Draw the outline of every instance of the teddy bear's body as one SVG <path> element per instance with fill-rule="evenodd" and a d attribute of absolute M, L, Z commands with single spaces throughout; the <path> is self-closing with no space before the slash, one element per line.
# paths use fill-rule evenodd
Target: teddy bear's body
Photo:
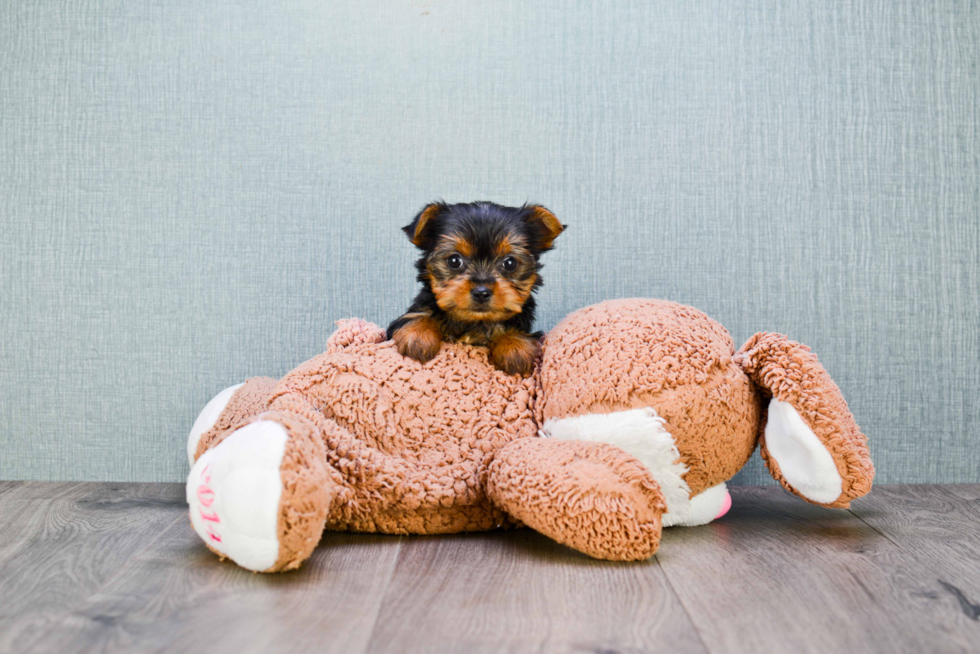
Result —
<path fill-rule="evenodd" d="M 505 514 L 487 499 L 482 480 L 494 453 L 514 440 L 538 435 L 533 410 L 538 387 L 536 378 L 508 375 L 489 365 L 486 348 L 444 344 L 438 367 L 427 367 L 403 356 L 378 332 L 379 342 L 356 343 L 342 348 L 332 341 L 330 351 L 307 362 L 282 380 L 272 397 L 271 408 L 277 408 L 294 394 L 315 406 L 329 422 L 325 434 L 327 462 L 335 469 L 339 486 L 325 525 L 327 529 L 372 532 L 431 534 L 490 529 L 510 522 Z M 340 331 L 360 327 L 370 330 L 375 326 L 347 322 Z"/>
<path fill-rule="evenodd" d="M 546 336 L 541 360 L 530 377 L 509 376 L 488 364 L 486 348 L 445 343 L 437 357 L 425 365 L 401 356 L 379 327 L 359 320 L 343 321 L 324 352 L 278 380 L 257 377 L 216 397 L 195 424 L 188 447 L 194 468 L 187 483 L 192 522 L 209 547 L 254 570 L 296 568 L 310 553 L 323 530 L 434 534 L 527 525 L 593 556 L 616 559 L 646 558 L 656 550 L 662 525 L 706 523 L 725 510 L 728 497 L 724 484 L 746 463 L 758 441 L 768 394 L 804 421 L 802 431 L 791 413 L 769 431 L 786 453 L 780 460 L 797 487 L 785 479 L 770 453 L 762 452 L 774 473 L 789 489 L 811 501 L 839 507 L 868 490 L 872 473 L 863 435 L 858 432 L 836 387 L 806 348 L 775 335 L 759 334 L 738 354 L 727 331 L 699 311 L 661 300 L 623 300 L 603 303 L 574 312 Z M 789 356 L 775 370 L 771 355 Z"/>

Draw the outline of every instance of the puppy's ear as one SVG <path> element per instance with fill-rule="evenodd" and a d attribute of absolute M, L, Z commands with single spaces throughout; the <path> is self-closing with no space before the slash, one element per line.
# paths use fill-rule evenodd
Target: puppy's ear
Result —
<path fill-rule="evenodd" d="M 554 214 L 543 206 L 537 205 L 526 205 L 527 213 L 524 219 L 532 229 L 535 237 L 535 245 L 539 250 L 544 251 L 551 249 L 553 242 L 564 230 L 567 225 L 562 225 Z"/>
<path fill-rule="evenodd" d="M 418 248 L 424 249 L 434 232 L 433 228 L 437 222 L 440 213 L 446 209 L 446 204 L 440 201 L 427 205 L 413 220 L 410 224 L 402 229 L 408 236 L 411 242 Z"/>

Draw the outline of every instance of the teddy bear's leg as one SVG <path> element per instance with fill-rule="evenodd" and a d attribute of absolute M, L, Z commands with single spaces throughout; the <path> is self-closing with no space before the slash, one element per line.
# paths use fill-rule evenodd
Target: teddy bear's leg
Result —
<path fill-rule="evenodd" d="M 666 507 L 659 487 L 645 466 L 623 450 L 604 443 L 533 438 L 524 438 L 513 442 L 496 452 L 488 471 L 487 494 L 494 503 L 516 519 L 557 541 L 596 558 L 612 560 L 642 560 L 656 553 L 661 535 L 661 515 Z"/>
<path fill-rule="evenodd" d="M 269 397 L 278 380 L 265 377 L 253 377 L 242 383 L 224 389 L 208 402 L 195 421 L 188 437 L 187 448 L 189 462 L 192 466 L 198 457 L 213 445 L 222 432 L 267 409 Z"/>
<path fill-rule="evenodd" d="M 724 484 L 706 489 L 692 497 L 690 488 L 684 478 L 689 469 L 683 464 L 674 439 L 665 422 L 651 406 L 599 414 L 585 414 L 559 419 L 548 419 L 542 426 L 542 434 L 546 437 L 562 440 L 577 440 L 601 442 L 613 445 L 636 457 L 649 471 L 659 486 L 667 507 L 663 517 L 663 526 L 696 526 L 708 523 L 724 514 L 730 506 L 730 497 Z"/>
<path fill-rule="evenodd" d="M 281 411 L 271 411 L 252 418 L 239 428 L 223 433 L 220 441 L 197 459 L 188 478 L 186 492 L 192 526 L 210 549 L 251 571 L 274 572 L 296 568 L 310 555 L 321 537 L 336 487 L 330 476 L 322 438 L 313 422 L 301 416 Z"/>
<path fill-rule="evenodd" d="M 706 489 L 697 495 L 691 498 L 686 513 L 682 516 L 671 520 L 672 513 L 668 512 L 664 516 L 664 527 L 677 526 L 692 527 L 707 524 L 724 516 L 730 509 L 732 505 L 732 499 L 725 483 L 722 483 Z"/>
<path fill-rule="evenodd" d="M 792 341 L 779 334 L 759 333 L 752 337 L 734 357 L 767 398 L 760 431 L 760 450 L 770 472 L 787 490 L 810 502 L 836 508 L 846 508 L 853 499 L 864 495 L 870 490 L 874 474 L 866 439 L 857 426 L 838 387 L 808 347 Z"/>

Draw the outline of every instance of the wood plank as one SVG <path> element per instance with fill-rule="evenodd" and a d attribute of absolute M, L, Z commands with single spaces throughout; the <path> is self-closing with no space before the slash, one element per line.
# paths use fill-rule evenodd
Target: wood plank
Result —
<path fill-rule="evenodd" d="M 176 483 L 89 482 L 46 482 L 24 481 L 22 482 L 0 482 L 0 502 L 30 500 L 67 499 L 82 502 L 113 502 L 117 504 L 131 500 L 139 500 L 144 506 L 155 501 L 161 501 L 168 504 L 184 499 L 184 484 Z"/>
<path fill-rule="evenodd" d="M 119 513 L 129 511 L 144 511 L 157 507 L 162 507 L 176 517 L 175 512 L 186 506 L 182 484 L 152 484 L 62 483 L 28 482 L 0 498 L 0 563 L 11 557 L 15 557 L 44 544 L 39 542 L 44 537 L 57 537 L 55 532 L 44 532 L 45 522 L 49 517 L 45 511 L 52 506 L 59 510 L 78 508 L 81 516 L 95 512 L 107 511 L 125 520 Z M 52 505 L 52 500 L 61 503 Z"/>
<path fill-rule="evenodd" d="M 0 651 L 24 652 L 53 625 L 62 620 L 72 608 L 108 581 L 131 556 L 148 545 L 187 510 L 180 485 L 145 485 L 77 484 L 69 490 L 55 484 L 49 489 L 58 499 L 13 499 L 4 496 L 0 502 L 0 621 Z M 45 491 L 40 487 L 29 487 L 30 493 Z"/>
<path fill-rule="evenodd" d="M 972 507 L 980 509 L 980 484 L 950 484 L 939 486 L 955 496 L 968 502 Z M 918 486 L 903 486 L 903 488 L 918 488 Z"/>
<path fill-rule="evenodd" d="M 863 502 L 855 505 L 851 512 L 913 556 L 934 573 L 933 586 L 923 591 L 927 598 L 963 612 L 970 619 L 980 622 L 980 485 L 946 486 L 878 486 Z M 976 634 L 980 637 L 980 623 Z"/>
<path fill-rule="evenodd" d="M 668 529 L 657 558 L 711 652 L 976 652 L 978 635 L 977 624 L 952 607 L 935 602 L 926 595 L 936 581 L 920 561 L 847 511 L 830 510 L 808 504 L 776 487 L 733 487 L 734 507 L 727 517 L 704 527 Z"/>
<path fill-rule="evenodd" d="M 18 486 L 24 483 L 20 481 L 0 481 L 0 498 L 4 494 L 11 491 Z"/>
<path fill-rule="evenodd" d="M 656 560 L 632 564 L 600 562 L 584 557 L 529 530 L 456 536 L 404 538 L 330 533 L 301 572 L 270 576 L 250 574 L 208 552 L 189 528 L 180 484 L 76 484 L 71 487 L 15 484 L 0 495 L 0 651 L 74 652 L 157 651 L 263 652 L 321 650 L 342 652 L 505 651 L 837 652 L 975 651 L 980 633 L 980 607 L 974 591 L 980 559 L 980 486 L 928 487 L 879 487 L 849 512 L 817 508 L 774 488 L 732 488 L 736 503 L 728 517 L 707 527 L 668 529 Z"/>
<path fill-rule="evenodd" d="M 81 482 L 36 482 L 18 481 L 16 482 L 0 482 L 0 501 L 15 500 L 33 500 L 54 499 L 67 496 L 75 489 L 80 486 Z"/>
<path fill-rule="evenodd" d="M 328 532 L 310 560 L 299 571 L 272 575 L 254 574 L 216 557 L 192 531 L 187 519 L 181 519 L 151 546 L 132 559 L 109 584 L 88 599 L 37 643 L 35 652 L 167 652 L 206 651 L 210 654 L 260 652 L 300 652 L 304 651 L 358 653 L 364 650 L 398 555 L 399 537 Z"/>
<path fill-rule="evenodd" d="M 615 563 L 594 560 L 562 546 L 530 530 L 508 532 L 432 537 L 414 537 L 406 540 L 368 648 L 368 652 L 540 652 L 561 651 L 604 652 L 665 651 L 682 653 L 706 651 L 655 560 L 638 563 Z"/>

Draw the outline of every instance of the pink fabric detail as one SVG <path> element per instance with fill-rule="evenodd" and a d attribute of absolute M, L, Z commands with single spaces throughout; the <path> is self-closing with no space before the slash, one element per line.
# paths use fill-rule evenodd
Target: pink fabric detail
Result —
<path fill-rule="evenodd" d="M 714 521 L 715 520 L 719 519 L 728 513 L 732 506 L 732 499 L 730 493 L 726 490 L 725 496 L 718 514 L 714 517 Z"/>
<path fill-rule="evenodd" d="M 196 493 L 199 500 L 204 507 L 210 508 L 213 503 L 215 496 L 213 489 L 208 485 L 210 481 L 210 469 L 211 465 L 209 462 L 201 472 L 202 483 L 198 488 Z M 200 518 L 213 524 L 206 524 L 206 530 L 209 538 L 218 543 L 222 542 L 221 538 L 214 530 L 214 525 L 221 522 L 219 517 L 216 512 L 210 513 L 206 513 L 203 509 L 199 509 Z"/>
<path fill-rule="evenodd" d="M 198 499 L 205 508 L 210 508 L 213 503 L 215 495 L 213 490 L 206 485 L 201 485 L 197 491 L 197 495 Z"/>

